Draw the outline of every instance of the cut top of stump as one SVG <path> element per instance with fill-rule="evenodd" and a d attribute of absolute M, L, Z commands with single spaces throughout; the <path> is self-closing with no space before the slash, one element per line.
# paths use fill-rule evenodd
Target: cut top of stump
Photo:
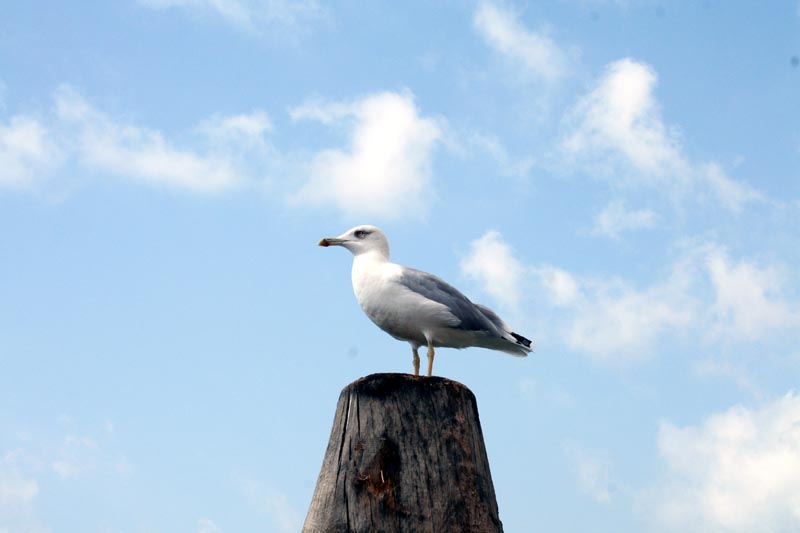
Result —
<path fill-rule="evenodd" d="M 475 404 L 475 397 L 469 388 L 459 382 L 442 377 L 434 376 L 426 377 L 400 373 L 376 373 L 361 378 L 351 383 L 343 389 L 342 395 L 354 392 L 361 395 L 377 398 L 387 398 L 399 394 L 424 395 L 439 392 L 449 394 L 466 395 Z"/>
<path fill-rule="evenodd" d="M 345 387 L 339 398 L 331 435 L 316 488 L 303 529 L 306 533 L 353 532 L 502 532 L 475 398 L 467 386 L 442 377 L 418 377 L 406 374 L 374 374 L 358 380 Z"/>

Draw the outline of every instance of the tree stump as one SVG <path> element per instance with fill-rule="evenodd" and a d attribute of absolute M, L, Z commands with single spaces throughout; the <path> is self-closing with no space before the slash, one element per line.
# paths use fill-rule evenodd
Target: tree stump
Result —
<path fill-rule="evenodd" d="M 316 487 L 303 528 L 303 533 L 427 533 L 502 532 L 493 486 L 475 399 L 471 391 L 462 384 L 441 377 L 417 377 L 406 374 L 373 374 L 348 385 L 340 395 L 330 438 Z"/>

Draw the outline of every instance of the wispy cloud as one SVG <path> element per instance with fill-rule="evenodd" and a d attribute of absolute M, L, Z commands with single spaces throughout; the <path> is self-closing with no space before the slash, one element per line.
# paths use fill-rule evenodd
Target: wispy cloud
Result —
<path fill-rule="evenodd" d="M 39 482 L 33 472 L 22 464 L 17 453 L 8 451 L 0 459 L 0 531 L 6 532 L 17 531 L 29 533 L 44 533 L 50 530 L 43 524 L 37 515 L 38 502 L 41 490 Z"/>
<path fill-rule="evenodd" d="M 711 246 L 705 258 L 705 265 L 715 296 L 711 311 L 711 325 L 710 334 L 726 339 L 751 341 L 762 338 L 771 332 L 785 328 L 800 327 L 800 310 L 783 297 L 786 284 L 786 275 L 783 269 L 773 266 L 761 266 L 754 262 L 744 260 L 732 261 L 724 249 Z"/>
<path fill-rule="evenodd" d="M 99 475 L 116 477 L 129 475 L 130 466 L 122 454 L 114 447 L 108 427 L 87 431 L 69 415 L 62 414 L 54 422 L 58 433 L 52 434 L 52 428 L 41 428 L 20 432 L 8 427 L 4 428 L 9 436 L 5 443 L 16 441 L 12 447 L 0 450 L 0 532 L 44 533 L 51 531 L 41 520 L 38 510 L 51 504 L 49 498 L 54 494 L 52 484 L 56 479 L 59 486 L 82 491 L 90 475 Z"/>
<path fill-rule="evenodd" d="M 292 533 L 300 530 L 302 526 L 302 516 L 290 503 L 286 495 L 272 488 L 251 479 L 242 482 L 242 490 L 249 504 L 257 510 L 270 516 L 278 530 L 283 533 Z"/>
<path fill-rule="evenodd" d="M 494 161 L 496 172 L 503 176 L 516 177 L 524 177 L 529 174 L 535 163 L 534 157 L 528 155 L 520 156 L 512 155 L 498 137 L 480 132 L 473 132 L 458 138 L 451 134 L 447 141 L 457 154 L 466 156 L 478 154 L 487 155 Z"/>
<path fill-rule="evenodd" d="M 668 475 L 658 490 L 654 492 L 647 508 L 654 511 L 660 527 L 667 531 L 705 532 L 710 531 L 746 532 L 755 531 L 774 532 L 800 530 L 800 402 L 800 398 L 792 392 L 783 397 L 754 408 L 738 406 L 709 417 L 697 425 L 681 427 L 664 422 L 659 430 L 658 447 L 668 469 Z"/>
<path fill-rule="evenodd" d="M 619 184 L 627 186 L 656 186 L 672 194 L 694 191 L 706 191 L 721 204 L 733 211 L 739 211 L 743 204 L 764 199 L 761 194 L 748 185 L 730 178 L 718 163 L 698 163 L 691 161 L 685 154 L 677 128 L 668 126 L 662 116 L 661 106 L 654 95 L 658 79 L 655 69 L 644 63 L 626 58 L 611 63 L 595 86 L 567 113 L 564 122 L 566 132 L 561 142 L 561 149 L 570 165 L 576 165 L 592 175 L 600 174 Z"/>
<path fill-rule="evenodd" d="M 565 270 L 551 265 L 543 265 L 529 269 L 545 290 L 552 304 L 559 307 L 565 307 L 573 305 L 583 297 L 578 281 L 572 274 Z"/>
<path fill-rule="evenodd" d="M 601 503 L 609 503 L 612 499 L 616 490 L 616 484 L 613 479 L 612 465 L 610 459 L 603 454 L 596 451 L 589 450 L 572 442 L 565 449 L 572 461 L 575 475 L 579 486 L 584 493 Z"/>
<path fill-rule="evenodd" d="M 224 154 L 202 154 L 186 149 L 176 147 L 159 131 L 118 122 L 94 107 L 76 91 L 67 86 L 62 86 L 56 93 L 57 118 L 77 132 L 76 153 L 84 165 L 105 172 L 145 182 L 154 185 L 200 192 L 214 192 L 230 188 L 243 180 L 242 175 Z"/>
<path fill-rule="evenodd" d="M 219 527 L 213 520 L 206 518 L 200 518 L 197 523 L 197 528 L 196 533 L 221 533 L 222 531 Z"/>
<path fill-rule="evenodd" d="M 100 109 L 69 85 L 62 85 L 55 91 L 53 108 L 35 115 L 14 114 L 5 122 L 0 118 L 0 188 L 35 190 L 43 189 L 48 183 L 44 178 L 63 170 L 67 165 L 75 163 L 90 174 L 123 178 L 149 186 L 207 194 L 217 193 L 245 185 L 254 185 L 265 181 L 266 169 L 278 164 L 280 157 L 266 139 L 273 126 L 268 116 L 262 109 L 234 115 L 213 115 L 178 137 L 159 130 L 120 119 Z"/>
<path fill-rule="evenodd" d="M 294 31 L 315 20 L 328 17 L 328 13 L 317 0 L 138 0 L 140 5 L 157 10 L 177 9 L 194 16 L 214 16 L 239 29 L 249 32 L 262 32 L 272 29 L 281 28 L 288 31 Z"/>
<path fill-rule="evenodd" d="M 0 122 L 0 187 L 23 188 L 33 184 L 37 180 L 59 160 L 60 150 L 52 138 L 52 133 L 47 126 L 38 119 L 32 116 L 22 115 L 14 115 L 6 123 Z"/>
<path fill-rule="evenodd" d="M 571 315 L 562 327 L 564 338 L 568 346 L 605 360 L 643 359 L 651 355 L 658 339 L 667 332 L 680 332 L 691 327 L 696 315 L 696 303 L 691 295 L 692 278 L 690 269 L 683 262 L 673 266 L 671 274 L 667 279 L 639 289 L 620 279 L 583 279 L 580 283 L 583 298 L 575 302 L 571 308 Z"/>
<path fill-rule="evenodd" d="M 693 370 L 696 375 L 703 377 L 718 377 L 734 384 L 739 388 L 756 398 L 762 398 L 762 392 L 754 381 L 752 374 L 744 363 L 736 362 L 722 358 L 717 358 L 709 357 L 697 361 L 693 366 Z"/>
<path fill-rule="evenodd" d="M 39 485 L 35 479 L 25 477 L 15 470 L 5 467 L 0 474 L 0 507 L 8 507 L 30 505 L 35 500 L 39 493 Z"/>
<path fill-rule="evenodd" d="M 264 134 L 269 133 L 273 128 L 272 122 L 266 112 L 262 110 L 255 110 L 249 113 L 245 113 L 228 116 L 217 114 L 203 121 L 197 129 L 215 140 L 263 143 Z"/>
<path fill-rule="evenodd" d="M 482 2 L 474 14 L 474 24 L 479 33 L 492 48 L 510 61 L 521 74 L 550 82 L 558 80 L 566 74 L 568 62 L 565 53 L 545 33 L 532 31 L 526 28 L 514 13 L 494 3 Z"/>
<path fill-rule="evenodd" d="M 609 203 L 596 217 L 593 233 L 615 239 L 619 238 L 620 234 L 627 231 L 650 228 L 655 226 L 659 216 L 653 211 L 648 209 L 636 210 L 627 210 L 623 200 L 616 200 Z"/>
<path fill-rule="evenodd" d="M 736 212 L 741 211 L 743 205 L 749 202 L 766 200 L 764 195 L 745 183 L 739 182 L 729 177 L 721 167 L 715 163 L 710 163 L 703 166 L 700 172 L 707 182 L 710 188 L 720 202 L 729 209 Z"/>
<path fill-rule="evenodd" d="M 79 472 L 79 468 L 73 463 L 67 460 L 55 460 L 50 463 L 51 468 L 57 475 L 63 479 L 70 478 L 76 476 Z"/>
<path fill-rule="evenodd" d="M 423 212 L 434 195 L 431 188 L 431 159 L 433 150 L 442 135 L 436 120 L 421 115 L 410 93 L 383 92 L 352 102 L 310 102 L 291 111 L 294 120 L 309 119 L 344 127 L 349 134 L 348 148 L 323 150 L 314 156 L 310 168 L 310 178 L 291 198 L 292 204 L 319 207 L 335 207 L 352 217 L 365 216 L 390 218 Z"/>

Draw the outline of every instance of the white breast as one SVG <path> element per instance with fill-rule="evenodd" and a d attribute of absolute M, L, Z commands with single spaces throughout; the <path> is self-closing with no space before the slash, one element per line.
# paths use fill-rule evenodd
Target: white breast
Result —
<path fill-rule="evenodd" d="M 387 261 L 381 261 L 367 254 L 355 257 L 353 265 L 352 279 L 355 296 L 366 315 L 379 327 L 394 337 L 421 345 L 426 344 L 426 337 L 432 337 L 436 331 L 449 326 L 457 325 L 459 321 L 449 311 L 444 305 L 427 299 L 403 286 L 398 281 L 402 273 L 402 267 Z"/>

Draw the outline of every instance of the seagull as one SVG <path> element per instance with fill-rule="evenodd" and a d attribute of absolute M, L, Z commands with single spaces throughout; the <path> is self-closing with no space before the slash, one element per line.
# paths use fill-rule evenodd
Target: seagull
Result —
<path fill-rule="evenodd" d="M 461 349 L 474 346 L 500 351 L 517 356 L 525 356 L 535 348 L 532 341 L 515 332 L 493 311 L 485 306 L 473 303 L 457 289 L 438 277 L 422 271 L 391 263 L 387 236 L 378 228 L 370 225 L 359 225 L 336 237 L 322 238 L 318 246 L 341 246 L 353 253 L 352 282 L 355 295 L 364 313 L 380 328 L 396 339 L 408 342 L 412 347 L 414 375 L 419 376 L 420 358 L 418 352 L 419 347 L 427 346 L 427 375 L 431 376 L 436 346 Z"/>

